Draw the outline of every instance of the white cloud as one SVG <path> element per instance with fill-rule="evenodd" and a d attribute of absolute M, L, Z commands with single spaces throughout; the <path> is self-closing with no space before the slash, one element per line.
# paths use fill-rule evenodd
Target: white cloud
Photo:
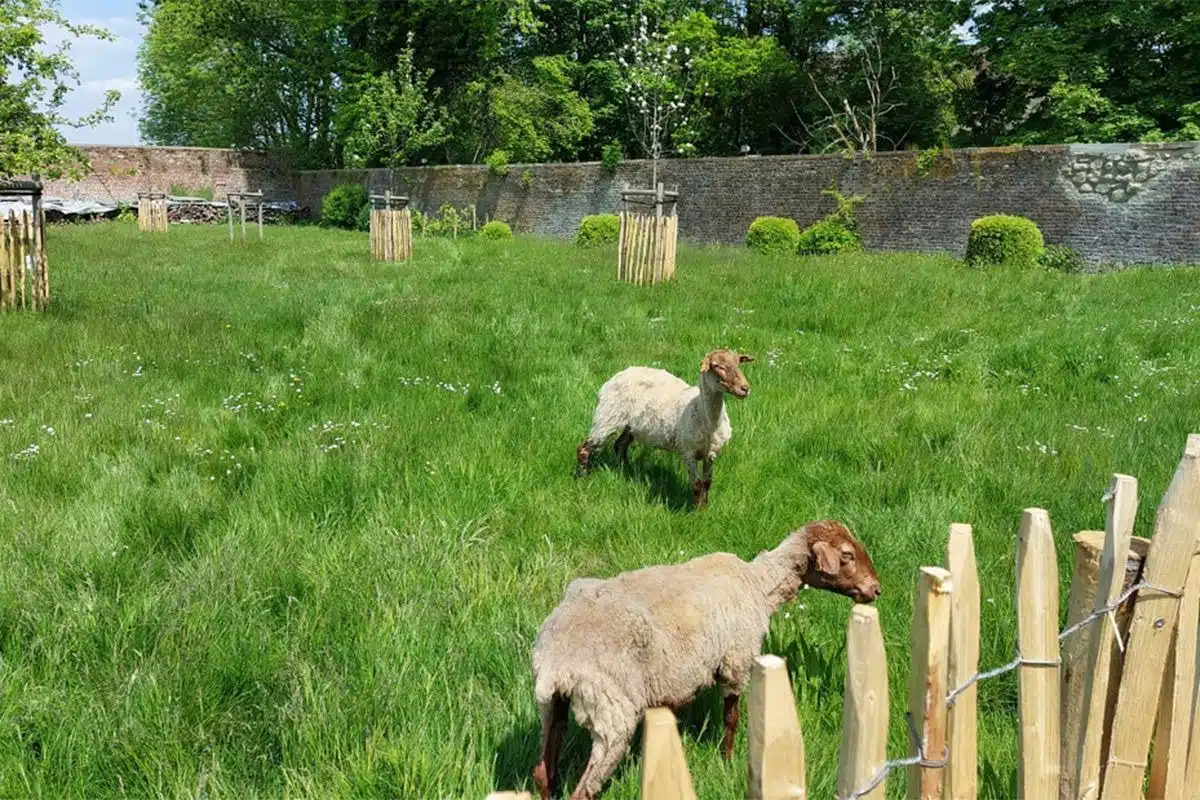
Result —
<path fill-rule="evenodd" d="M 107 91 L 114 90 L 121 92 L 121 101 L 110 111 L 114 120 L 88 128 L 77 129 L 64 126 L 59 129 L 70 142 L 80 144 L 137 144 L 140 140 L 137 128 L 137 117 L 144 100 L 136 76 L 136 54 L 143 35 L 143 26 L 134 17 L 117 15 L 98 18 L 74 14 L 66 7 L 64 12 L 73 24 L 92 25 L 106 29 L 115 37 L 111 42 L 89 37 L 72 37 L 60 26 L 47 26 L 44 33 L 48 47 L 53 48 L 64 42 L 69 43 L 69 56 L 79 74 L 80 84 L 68 96 L 60 113 L 69 118 L 77 118 L 90 113 L 100 106 Z"/>

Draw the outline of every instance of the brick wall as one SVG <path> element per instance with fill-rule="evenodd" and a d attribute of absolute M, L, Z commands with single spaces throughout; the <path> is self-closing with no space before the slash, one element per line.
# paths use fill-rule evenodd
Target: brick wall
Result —
<path fill-rule="evenodd" d="M 672 160 L 659 163 L 660 179 L 679 188 L 680 237 L 697 242 L 740 243 L 750 222 L 759 215 L 788 216 L 805 227 L 832 210 L 832 201 L 821 193 L 835 178 L 841 191 L 866 197 L 858 212 L 865 244 L 870 249 L 963 252 L 971 220 L 993 212 L 1025 215 L 1039 223 L 1048 243 L 1069 245 L 1081 252 L 1089 263 L 1200 263 L 1200 143 L 1133 145 L 1081 145 L 953 150 L 923 164 L 915 152 L 882 153 L 869 160 L 827 156 L 796 156 Z M 555 236 L 573 236 L 582 215 L 618 210 L 622 186 L 648 186 L 652 177 L 649 162 L 629 161 L 611 178 L 596 164 L 514 165 L 506 179 L 490 176 L 485 166 L 301 172 L 297 184 L 300 203 L 316 211 L 325 192 L 339 182 L 360 182 L 375 192 L 387 188 L 410 195 L 414 206 L 430 212 L 445 202 L 461 206 L 476 203 L 479 214 L 503 219 L 519 230 Z M 532 181 L 526 189 L 522 178 L 527 169 Z"/>
<path fill-rule="evenodd" d="M 136 201 L 138 192 L 168 192 L 174 184 L 191 190 L 211 189 L 218 200 L 228 191 L 263 191 L 269 200 L 295 200 L 298 188 L 298 175 L 284 159 L 268 154 L 208 148 L 160 147 L 83 146 L 92 164 L 92 173 L 80 182 L 64 180 L 48 181 L 45 188 L 46 194 L 56 198 L 90 200 L 109 203 Z"/>

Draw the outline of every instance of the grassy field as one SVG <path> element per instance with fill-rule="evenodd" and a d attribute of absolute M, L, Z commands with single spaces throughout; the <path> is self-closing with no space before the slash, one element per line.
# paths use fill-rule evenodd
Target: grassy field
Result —
<path fill-rule="evenodd" d="M 54 311 L 0 317 L 0 796 L 93 797 L 128 796 L 481 798 L 489 789 L 528 786 L 539 734 L 528 662 L 534 632 L 570 580 L 725 550 L 749 557 L 812 518 L 844 519 L 870 548 L 886 590 L 879 604 L 889 651 L 893 706 L 891 753 L 900 756 L 909 628 L 917 566 L 941 563 L 950 521 L 975 524 L 983 593 L 983 667 L 1012 657 L 1014 540 L 1022 508 L 1047 507 L 1055 527 L 1065 591 L 1072 533 L 1104 524 L 1100 497 L 1114 470 L 1138 475 L 1143 490 L 1138 533 L 1145 536 L 1188 433 L 1200 427 L 1200 271 L 1148 270 L 1101 276 L 970 272 L 949 259 L 890 254 L 771 261 L 736 249 L 682 249 L 676 283 L 643 290 L 614 282 L 613 255 L 542 241 L 419 240 L 412 265 L 371 264 L 365 234 L 269 228 L 265 242 L 231 245 L 222 227 L 174 227 L 167 236 L 139 235 L 133 225 L 108 224 L 50 231 Z M 692 514 L 682 465 L 672 455 L 634 449 L 629 472 L 604 467 L 584 481 L 572 478 L 575 447 L 587 431 L 598 385 L 628 364 L 658 365 L 693 380 L 704 352 L 722 345 L 753 354 L 751 398 L 730 406 L 734 438 L 717 463 L 710 511 Z M 836 773 L 848 599 L 808 591 L 775 619 L 766 649 L 789 658 L 805 728 L 812 797 L 831 797 Z M 746 782 L 744 728 L 731 767 L 718 758 L 719 698 L 710 693 L 682 713 L 686 751 L 701 797 L 740 797 Z M 1011 675 L 980 686 L 982 797 L 1010 797 L 1015 774 L 1016 682 Z M 641 772 L 635 751 L 604 796 L 635 799 Z M 586 738 L 572 725 L 564 765 L 571 786 L 587 754 Z"/>

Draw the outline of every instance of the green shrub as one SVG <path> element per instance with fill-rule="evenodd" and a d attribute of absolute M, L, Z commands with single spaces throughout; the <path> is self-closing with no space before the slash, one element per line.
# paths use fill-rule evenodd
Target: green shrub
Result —
<path fill-rule="evenodd" d="M 525 169 L 521 176 L 521 184 L 523 189 L 527 191 L 532 188 L 534 180 L 534 175 L 530 169 Z"/>
<path fill-rule="evenodd" d="M 330 190 L 324 197 L 322 201 L 322 221 L 324 225 L 352 230 L 357 227 L 359 216 L 363 207 L 367 205 L 368 201 L 367 192 L 364 187 L 358 184 L 341 184 Z"/>
<path fill-rule="evenodd" d="M 620 142 L 615 139 L 603 147 L 601 155 L 601 160 L 602 170 L 611 176 L 615 174 L 620 164 L 624 158 L 623 148 Z"/>
<path fill-rule="evenodd" d="M 505 223 L 499 220 L 492 220 L 483 226 L 480 230 L 480 235 L 487 239 L 499 241 L 512 239 L 513 235 L 510 227 Z"/>
<path fill-rule="evenodd" d="M 1037 264 L 1045 269 L 1059 271 L 1067 273 L 1078 273 L 1084 269 L 1084 263 L 1081 255 L 1075 249 L 1061 245 L 1049 245 L 1037 256 Z"/>
<path fill-rule="evenodd" d="M 137 210 L 128 204 L 118 203 L 118 213 L 115 220 L 119 222 L 129 223 L 136 222 L 138 218 Z"/>
<path fill-rule="evenodd" d="M 800 232 L 797 224 L 792 218 L 766 217 L 759 217 L 749 226 L 745 239 L 746 246 L 750 249 L 763 254 L 778 255 L 788 255 L 795 254 L 800 242 Z"/>
<path fill-rule="evenodd" d="M 371 208 L 370 203 L 363 205 L 356 222 L 356 229 L 360 231 L 370 231 L 370 222 Z"/>
<path fill-rule="evenodd" d="M 610 244 L 618 242 L 620 233 L 620 217 L 615 214 L 586 215 L 581 221 L 576 239 L 576 245 L 583 247 L 592 247 Z"/>
<path fill-rule="evenodd" d="M 973 266 L 1005 265 L 1020 268 L 1028 268 L 1036 265 L 1038 257 L 1044 248 L 1043 236 L 1036 224 L 1027 218 L 1009 215 L 992 215 L 977 219 L 972 223 L 967 244 L 966 261 Z"/>
<path fill-rule="evenodd" d="M 490 173 L 498 177 L 503 178 L 509 174 L 510 170 L 508 155 L 505 150 L 499 149 L 494 151 L 486 157 L 485 162 L 487 165 Z"/>
<path fill-rule="evenodd" d="M 444 203 L 438 210 L 437 215 L 428 215 L 421 218 L 421 230 L 426 235 L 456 235 L 460 236 L 472 234 L 472 215 L 470 206 L 460 209 L 449 203 Z M 419 224 L 414 217 L 414 225 Z"/>
<path fill-rule="evenodd" d="M 860 251 L 862 247 L 861 237 L 856 231 L 848 228 L 835 215 L 831 215 L 800 232 L 797 251 L 804 254 L 833 254 Z"/>

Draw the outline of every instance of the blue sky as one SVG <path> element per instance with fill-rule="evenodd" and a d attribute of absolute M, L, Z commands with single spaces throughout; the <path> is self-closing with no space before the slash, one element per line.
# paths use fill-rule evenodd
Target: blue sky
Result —
<path fill-rule="evenodd" d="M 105 43 L 88 37 L 71 42 L 71 58 L 79 72 L 81 85 L 71 92 L 62 111 L 67 117 L 77 117 L 97 108 L 107 89 L 115 89 L 121 92 L 121 101 L 112 113 L 113 121 L 90 128 L 78 129 L 62 128 L 69 142 L 81 144 L 138 144 L 137 118 L 141 105 L 141 94 L 137 79 L 136 55 L 144 30 L 137 18 L 137 0 L 60 0 L 59 10 L 70 22 L 95 24 L 105 28 L 116 37 L 115 41 Z M 55 27 L 45 31 L 48 44 L 57 45 L 67 36 L 61 28 Z"/>

